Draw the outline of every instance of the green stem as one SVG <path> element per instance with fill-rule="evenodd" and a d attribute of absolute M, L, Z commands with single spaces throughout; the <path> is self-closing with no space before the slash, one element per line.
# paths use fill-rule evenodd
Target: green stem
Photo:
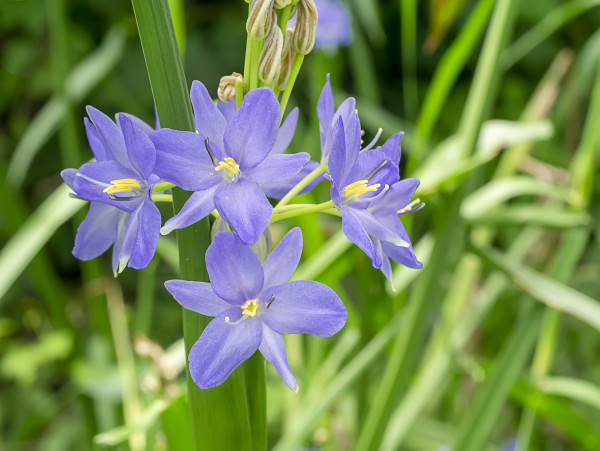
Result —
<path fill-rule="evenodd" d="M 289 20 L 290 14 L 292 7 L 291 3 L 290 5 L 286 6 L 280 13 L 278 19 L 278 25 L 282 32 L 284 36 L 285 37 L 287 26 L 287 24 Z"/>
<path fill-rule="evenodd" d="M 239 79 L 239 76 L 236 80 L 235 84 L 236 104 L 236 108 L 239 109 L 243 101 L 244 97 L 244 80 Z"/>
<path fill-rule="evenodd" d="M 326 168 L 321 164 L 310 173 L 288 192 L 278 203 L 275 208 L 279 208 L 287 204 L 293 198 L 298 194 L 315 179 L 326 171 Z"/>
<path fill-rule="evenodd" d="M 192 434 L 196 450 L 213 449 L 233 449 L 243 451 L 254 451 L 257 437 L 263 437 L 266 426 L 262 412 L 266 412 L 266 399 L 251 398 L 256 404 L 249 406 L 246 385 L 247 378 L 258 384 L 264 374 L 252 374 L 252 369 L 242 365 L 220 386 L 212 389 L 202 390 L 195 385 L 188 371 L 187 376 L 188 400 L 191 417 Z M 186 131 L 194 131 L 193 117 L 187 85 L 170 15 L 167 0 L 132 0 L 152 91 L 161 126 Z M 193 226 L 177 231 L 177 236 L 180 264 L 180 278 L 193 281 L 209 281 L 203 258 L 210 243 L 209 222 L 207 217 Z M 185 345 L 187 354 L 208 323 L 210 319 L 183 309 L 183 324 Z M 173 204 L 176 212 L 182 208 L 190 194 L 173 187 Z M 248 415 L 251 410 L 257 420 Z"/>
<path fill-rule="evenodd" d="M 153 194 L 152 196 L 152 200 L 155 202 L 173 202 L 173 196 L 170 194 Z"/>
<path fill-rule="evenodd" d="M 328 212 L 331 210 L 337 210 L 334 205 L 335 204 L 331 200 L 320 204 L 312 205 L 282 212 L 276 214 L 274 213 L 271 219 L 270 224 L 277 222 L 281 220 L 306 214 L 321 212 Z"/>
<path fill-rule="evenodd" d="M 247 84 L 248 88 L 248 91 L 258 88 L 259 81 L 258 72 L 259 59 L 261 46 L 262 41 L 256 40 L 250 37 L 250 72 L 251 76 L 249 84 Z"/>
<path fill-rule="evenodd" d="M 286 108 L 292 91 L 298 75 L 304 59 L 304 54 L 297 54 L 287 83 L 281 100 L 281 118 L 283 118 L 285 114 Z"/>
<path fill-rule="evenodd" d="M 161 182 L 156 184 L 153 190 L 153 194 L 154 193 L 165 191 L 169 189 L 175 188 L 176 186 L 175 184 L 166 182 Z"/>

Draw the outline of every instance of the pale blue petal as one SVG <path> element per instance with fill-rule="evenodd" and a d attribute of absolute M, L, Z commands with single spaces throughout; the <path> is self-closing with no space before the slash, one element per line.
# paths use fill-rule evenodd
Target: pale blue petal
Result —
<path fill-rule="evenodd" d="M 283 284 L 289 281 L 297 267 L 301 257 L 303 245 L 302 233 L 300 228 L 296 227 L 288 232 L 268 257 L 263 265 L 264 275 L 264 289 Z"/>
<path fill-rule="evenodd" d="M 262 337 L 262 326 L 260 321 L 255 318 L 242 319 L 237 325 L 226 322 L 225 317 L 231 317 L 241 310 L 237 308 L 222 313 L 211 321 L 191 350 L 189 356 L 189 365 L 191 377 L 199 388 L 207 389 L 222 384 L 239 365 L 253 355 L 259 347 Z"/>
<path fill-rule="evenodd" d="M 321 337 L 328 337 L 334 335 L 344 326 L 347 316 L 347 312 L 341 300 L 333 290 L 325 285 L 314 281 L 295 281 L 266 290 L 263 297 L 268 298 L 275 296 L 269 307 L 261 311 L 261 320 L 275 331 L 281 334 L 292 334 L 307 333 Z"/>
<path fill-rule="evenodd" d="M 223 312 L 232 308 L 232 305 L 219 297 L 214 291 L 210 283 L 180 280 L 170 280 L 165 283 L 165 287 L 180 305 L 185 308 L 203 315 L 216 317 Z"/>
<path fill-rule="evenodd" d="M 262 326 L 262 340 L 259 349 L 263 356 L 273 365 L 288 387 L 296 393 L 298 390 L 298 384 L 290 368 L 288 363 L 284 340 L 282 335 L 274 331 L 267 325 L 263 323 Z"/>

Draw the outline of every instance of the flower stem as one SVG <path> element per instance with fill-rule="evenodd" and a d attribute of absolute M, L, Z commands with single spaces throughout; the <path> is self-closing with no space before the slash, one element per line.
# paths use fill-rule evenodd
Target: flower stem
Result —
<path fill-rule="evenodd" d="M 281 220 L 306 214 L 321 212 L 337 215 L 333 210 L 337 211 L 332 200 L 319 204 L 302 207 L 295 209 L 291 209 L 273 215 L 271 219 L 270 224 L 277 222 Z"/>
<path fill-rule="evenodd" d="M 250 87 L 251 73 L 251 64 L 252 42 L 252 38 L 247 34 L 246 45 L 245 55 L 244 70 L 244 80 L 249 88 Z M 251 2 L 249 5 L 249 14 L 251 9 Z"/>
<path fill-rule="evenodd" d="M 247 82 L 248 91 L 255 89 L 257 89 L 259 81 L 258 72 L 258 67 L 261 45 L 262 41 L 256 40 L 252 38 L 249 38 L 251 42 L 250 45 L 250 72 L 251 76 L 249 85 Z"/>
<path fill-rule="evenodd" d="M 292 69 L 281 100 L 281 118 L 284 118 L 286 108 L 292 91 L 304 59 L 304 54 L 297 54 Z"/>
<path fill-rule="evenodd" d="M 299 193 L 314 180 L 326 171 L 325 167 L 321 164 L 310 173 L 295 186 L 280 200 L 276 206 L 276 209 L 285 205 L 289 203 L 289 201 Z"/>
<path fill-rule="evenodd" d="M 286 6 L 283 10 L 282 9 L 278 18 L 278 25 L 280 28 L 284 36 L 285 36 L 287 27 L 287 24 L 289 20 L 292 7 L 291 3 L 290 5 Z"/>
<path fill-rule="evenodd" d="M 176 185 L 172 183 L 164 182 L 160 182 L 155 185 L 152 192 L 156 193 L 168 190 L 176 187 Z"/>
<path fill-rule="evenodd" d="M 152 199 L 155 203 L 158 202 L 172 202 L 173 200 L 173 198 L 171 194 L 152 194 Z"/>

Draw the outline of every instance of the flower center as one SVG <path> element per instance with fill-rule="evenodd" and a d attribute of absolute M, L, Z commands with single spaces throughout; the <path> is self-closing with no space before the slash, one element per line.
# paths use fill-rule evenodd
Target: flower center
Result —
<path fill-rule="evenodd" d="M 109 183 L 102 182 L 91 178 L 81 173 L 75 174 L 89 182 L 104 188 L 103 192 L 109 195 L 110 200 L 125 201 L 137 198 L 140 194 L 144 194 L 147 188 L 147 184 L 145 181 L 141 181 L 134 179 L 123 179 L 113 180 Z M 130 193 L 131 196 L 116 195 L 120 193 Z"/>
<path fill-rule="evenodd" d="M 219 161 L 218 165 L 215 168 L 216 171 L 225 170 L 227 174 L 232 181 L 238 177 L 241 172 L 239 166 L 234 159 L 230 157 L 226 157 L 223 161 Z"/>
<path fill-rule="evenodd" d="M 112 180 L 109 186 L 102 191 L 108 194 L 111 194 L 123 192 L 127 192 L 134 193 L 133 189 L 141 189 L 141 186 L 138 180 L 132 179 L 120 179 L 116 180 Z"/>
<path fill-rule="evenodd" d="M 241 308 L 242 308 L 242 315 L 254 317 L 256 315 L 258 307 L 258 300 L 256 299 L 255 299 L 247 301 Z"/>
<path fill-rule="evenodd" d="M 345 187 L 343 191 L 344 199 L 348 199 L 350 201 L 354 200 L 366 193 L 375 191 L 382 185 L 378 184 L 368 185 L 368 179 L 364 179 L 355 182 Z"/>

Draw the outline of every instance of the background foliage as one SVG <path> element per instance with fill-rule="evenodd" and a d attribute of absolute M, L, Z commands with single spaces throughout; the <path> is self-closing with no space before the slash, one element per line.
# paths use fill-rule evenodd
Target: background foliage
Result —
<path fill-rule="evenodd" d="M 268 367 L 269 445 L 279 451 L 309 446 L 327 449 L 498 449 L 519 442 L 535 449 L 600 449 L 600 338 L 600 309 L 597 156 L 600 126 L 600 45 L 598 1 L 410 0 L 350 0 L 355 42 L 333 55 L 315 51 L 307 58 L 291 103 L 301 107 L 301 119 L 292 149 L 319 153 L 315 105 L 328 71 L 338 100 L 354 94 L 368 142 L 381 126 L 384 138 L 403 129 L 403 176 L 422 178 L 418 195 L 429 206 L 406 221 L 425 270 L 395 269 L 394 290 L 362 253 L 342 238 L 336 218 L 308 216 L 298 219 L 306 236 L 303 263 L 296 278 L 315 278 L 339 291 L 350 313 L 347 327 L 332 340 L 294 336 L 287 342 L 290 362 L 302 389 L 294 396 Z M 91 104 L 110 115 L 124 110 L 153 123 L 154 108 L 131 5 L 127 2 L 63 0 L 0 1 L 0 243 L 0 449 L 16 449 L 190 449 L 183 371 L 185 365 L 180 310 L 162 286 L 177 270 L 175 242 L 163 238 L 155 261 L 143 272 L 126 271 L 116 280 L 112 278 L 108 257 L 84 264 L 70 255 L 75 230 L 84 215 L 84 204 L 68 197 L 58 174 L 63 167 L 77 167 L 91 157 L 81 125 L 85 105 Z M 247 5 L 239 0 L 171 2 L 189 81 L 201 79 L 214 94 L 220 76 L 242 69 Z M 299 201 L 327 198 L 325 185 Z M 288 220 L 274 230 L 276 241 L 295 222 Z"/>

